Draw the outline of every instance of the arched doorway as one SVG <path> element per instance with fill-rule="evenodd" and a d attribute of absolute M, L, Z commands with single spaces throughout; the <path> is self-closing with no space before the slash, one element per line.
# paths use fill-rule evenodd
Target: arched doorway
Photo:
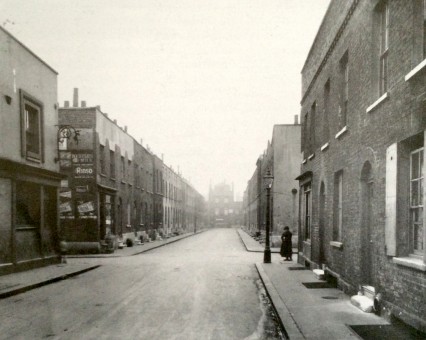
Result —
<path fill-rule="evenodd" d="M 373 251 L 374 244 L 372 238 L 372 211 L 373 213 L 372 204 L 374 191 L 372 169 L 370 162 L 368 161 L 364 163 L 361 174 L 361 203 L 360 201 L 361 209 L 361 226 L 360 230 L 361 234 L 361 278 L 363 283 L 369 285 L 373 285 L 374 262 Z"/>

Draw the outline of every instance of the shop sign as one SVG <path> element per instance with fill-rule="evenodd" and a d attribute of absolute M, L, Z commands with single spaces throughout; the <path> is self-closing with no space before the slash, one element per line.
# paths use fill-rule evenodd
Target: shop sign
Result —
<path fill-rule="evenodd" d="M 77 207 L 80 214 L 85 214 L 91 212 L 93 212 L 95 210 L 94 206 L 94 202 L 92 201 L 88 201 L 90 202 L 85 202 L 78 205 Z"/>
<path fill-rule="evenodd" d="M 65 198 L 71 198 L 72 196 L 71 190 L 67 190 L 69 191 L 64 191 L 60 192 L 60 197 Z"/>
<path fill-rule="evenodd" d="M 74 178 L 93 178 L 94 176 L 94 170 L 93 165 L 80 165 L 74 167 Z"/>
<path fill-rule="evenodd" d="M 61 214 L 68 213 L 72 211 L 71 202 L 64 202 L 60 204 L 59 209 L 59 210 Z"/>
<path fill-rule="evenodd" d="M 72 163 L 75 164 L 93 164 L 93 160 L 94 158 L 93 153 L 89 153 L 86 152 L 82 153 L 73 153 L 72 156 Z"/>
<path fill-rule="evenodd" d="M 76 186 L 75 189 L 77 193 L 85 193 L 89 192 L 89 186 L 87 185 L 83 185 L 85 186 Z"/>

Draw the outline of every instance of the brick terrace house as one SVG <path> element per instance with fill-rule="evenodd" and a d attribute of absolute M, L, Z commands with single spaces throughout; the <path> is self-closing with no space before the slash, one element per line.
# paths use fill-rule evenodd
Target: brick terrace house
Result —
<path fill-rule="evenodd" d="M 64 107 L 59 109 L 60 134 L 59 151 L 59 160 L 61 172 L 68 177 L 61 183 L 60 201 L 61 236 L 67 243 L 70 252 L 101 252 L 102 245 L 106 245 L 106 235 L 112 235 L 124 242 L 131 239 L 153 237 L 158 234 L 166 234 L 171 230 L 166 230 L 164 222 L 165 210 L 164 204 L 165 196 L 170 197 L 171 193 L 165 191 L 169 186 L 164 175 L 165 166 L 163 160 L 150 151 L 149 147 L 144 147 L 127 132 L 127 127 L 122 128 L 97 106 L 88 108 L 83 100 L 79 106 L 78 89 L 75 89 L 72 108 L 67 101 Z M 175 227 L 179 227 L 182 233 L 182 216 L 185 211 L 194 211 L 194 200 L 183 207 L 181 186 L 186 182 L 180 175 L 176 175 L 173 188 L 173 199 L 179 203 L 179 209 L 175 210 Z M 198 194 L 194 188 L 187 184 L 189 194 L 194 195 Z"/>
<path fill-rule="evenodd" d="M 342 288 L 349 292 L 356 292 L 360 284 L 382 295 L 381 312 L 385 311 L 424 331 L 426 327 L 426 243 L 424 202 L 426 193 L 424 183 L 425 169 L 424 165 L 426 117 L 426 0 L 364 0 L 340 1 L 332 0 L 302 69 L 302 150 L 303 160 L 299 177 L 300 191 L 299 262 L 314 268 L 323 267 L 329 277 L 334 277 Z"/>
<path fill-rule="evenodd" d="M 271 220 L 272 232 L 277 235 L 281 235 L 283 231 L 284 226 L 289 226 L 293 233 L 297 235 L 298 208 L 297 195 L 298 181 L 295 179 L 300 170 L 300 151 L 301 127 L 298 123 L 298 116 L 295 117 L 295 124 L 274 124 L 271 143 L 269 140 L 265 151 L 258 159 L 256 163 L 256 168 L 252 176 L 248 182 L 244 197 L 245 197 L 243 204 L 245 215 L 244 220 L 251 233 L 264 229 L 266 222 L 266 191 L 264 181 L 264 177 L 269 169 L 274 178 L 271 194 Z"/>
<path fill-rule="evenodd" d="M 126 132 L 127 128 L 121 128 L 105 114 L 101 112 L 100 107 L 87 107 L 84 101 L 80 107 L 78 100 L 78 89 L 75 89 L 72 108 L 67 101 L 64 107 L 59 109 L 59 118 L 60 128 L 71 134 L 72 138 L 62 138 L 59 143 L 60 170 L 69 177 L 62 185 L 60 195 L 60 214 L 62 238 L 67 242 L 70 251 L 99 251 L 101 241 L 109 234 L 116 235 L 124 239 L 129 237 L 133 238 L 139 224 L 136 220 L 134 193 L 135 175 L 135 156 L 134 139 Z M 77 139 L 73 138 L 77 131 Z M 148 163 L 145 168 L 150 169 Z"/>
<path fill-rule="evenodd" d="M 0 189 L 0 274 L 27 269 L 59 262 L 58 243 L 58 191 L 62 177 L 59 172 L 59 165 L 55 162 L 57 139 L 57 72 L 48 65 L 0 26 Z"/>

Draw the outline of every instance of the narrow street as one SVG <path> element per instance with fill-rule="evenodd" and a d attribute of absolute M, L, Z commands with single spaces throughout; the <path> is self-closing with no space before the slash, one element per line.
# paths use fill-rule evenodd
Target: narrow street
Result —
<path fill-rule="evenodd" d="M 281 339 L 253 262 L 260 262 L 262 254 L 246 252 L 235 229 L 214 229 L 143 254 L 124 258 L 92 259 L 71 259 L 70 261 L 97 263 L 103 264 L 100 268 L 75 277 L 0 301 L 1 333 L 4 339 L 18 338 L 22 339 L 39 338 L 82 339 L 245 339 Z"/>

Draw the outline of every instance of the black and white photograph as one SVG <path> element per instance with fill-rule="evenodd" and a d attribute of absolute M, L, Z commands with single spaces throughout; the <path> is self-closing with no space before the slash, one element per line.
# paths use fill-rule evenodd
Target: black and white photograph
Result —
<path fill-rule="evenodd" d="M 415 340 L 426 339 L 426 185 L 425 149 L 426 135 L 426 0 L 0 0 L 0 339 L 285 340 Z"/>

